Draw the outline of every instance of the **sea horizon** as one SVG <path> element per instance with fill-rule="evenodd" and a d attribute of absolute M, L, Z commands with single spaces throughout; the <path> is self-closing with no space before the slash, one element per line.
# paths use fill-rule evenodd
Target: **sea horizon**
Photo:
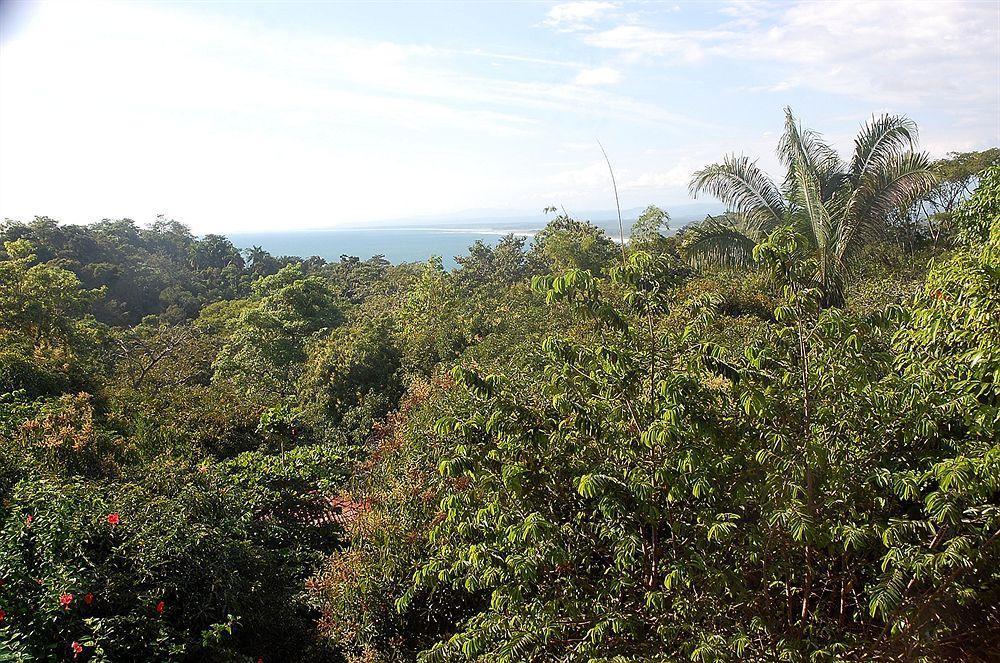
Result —
<path fill-rule="evenodd" d="M 458 267 L 456 256 L 467 255 L 470 247 L 479 241 L 494 247 L 503 236 L 511 234 L 525 239 L 526 245 L 552 219 L 544 217 L 510 217 L 444 220 L 420 222 L 402 220 L 396 223 L 304 229 L 270 230 L 223 233 L 242 251 L 258 245 L 276 257 L 291 256 L 305 258 L 316 256 L 329 261 L 338 261 L 343 256 L 351 256 L 364 260 L 380 254 L 394 264 L 425 261 L 439 255 L 445 268 Z M 631 209 L 623 211 L 624 239 L 616 218 L 594 218 L 591 222 L 604 230 L 612 240 L 618 242 L 629 239 L 631 227 L 642 210 Z M 667 234 L 671 234 L 710 211 L 717 212 L 714 206 L 691 206 L 699 211 L 685 210 L 672 220 Z"/>
<path fill-rule="evenodd" d="M 525 238 L 526 244 L 539 229 L 400 227 L 355 227 L 308 230 L 264 231 L 240 233 L 230 233 L 226 235 L 238 249 L 244 250 L 259 246 L 277 257 L 290 256 L 305 258 L 316 256 L 335 263 L 343 256 L 351 256 L 364 260 L 380 255 L 395 264 L 427 261 L 434 256 L 440 256 L 445 267 L 452 268 L 458 265 L 454 257 L 468 254 L 469 248 L 478 241 L 493 246 L 504 236 L 510 234 Z"/>

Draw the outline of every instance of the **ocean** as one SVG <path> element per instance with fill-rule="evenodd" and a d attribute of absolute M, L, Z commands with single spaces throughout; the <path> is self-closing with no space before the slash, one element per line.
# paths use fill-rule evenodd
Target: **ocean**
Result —
<path fill-rule="evenodd" d="M 360 228 L 299 231 L 244 233 L 232 233 L 227 235 L 238 248 L 243 249 L 259 246 L 276 256 L 320 257 L 330 261 L 339 261 L 342 255 L 355 256 L 363 260 L 376 255 L 384 255 L 391 263 L 422 262 L 433 256 L 441 256 L 446 269 L 458 266 L 453 257 L 467 254 L 469 247 L 479 240 L 494 246 L 503 235 L 512 232 L 526 238 L 526 250 L 533 234 L 533 229 L 445 228 L 404 228 L 374 227 Z"/>
<path fill-rule="evenodd" d="M 529 249 L 532 236 L 551 219 L 541 215 L 533 217 L 498 216 L 452 220 L 434 220 L 402 222 L 398 225 L 382 225 L 363 227 L 315 230 L 232 233 L 227 235 L 239 249 L 260 246 L 275 256 L 320 257 L 330 261 L 339 261 L 342 255 L 354 256 L 364 260 L 376 255 L 382 255 L 392 263 L 423 262 L 434 256 L 440 256 L 446 269 L 457 267 L 454 257 L 466 255 L 470 246 L 478 240 L 493 246 L 508 232 L 525 238 L 525 248 Z M 716 203 L 697 203 L 674 206 L 668 234 L 690 222 L 702 219 L 707 213 L 719 213 L 723 209 Z M 613 239 L 619 239 L 619 229 L 616 214 L 606 211 L 579 214 L 576 218 L 589 218 Z M 626 239 L 633 222 L 642 212 L 642 207 L 623 210 Z"/>

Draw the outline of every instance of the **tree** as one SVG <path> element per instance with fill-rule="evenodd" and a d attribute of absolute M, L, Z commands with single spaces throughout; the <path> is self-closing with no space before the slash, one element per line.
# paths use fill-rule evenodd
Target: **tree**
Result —
<path fill-rule="evenodd" d="M 404 366 L 407 370 L 429 375 L 439 362 L 452 360 L 468 344 L 470 335 L 470 321 L 467 315 L 463 315 L 463 294 L 458 287 L 454 275 L 445 270 L 440 257 L 436 256 L 420 265 L 417 279 L 411 283 L 402 296 L 398 311 L 404 361 Z"/>
<path fill-rule="evenodd" d="M 257 277 L 267 276 L 275 273 L 279 270 L 280 266 L 277 260 L 267 251 L 259 246 L 255 245 L 246 250 L 248 264 L 251 274 Z"/>
<path fill-rule="evenodd" d="M 403 392 L 403 385 L 399 375 L 401 356 L 399 349 L 394 346 L 395 336 L 387 319 L 361 317 L 352 324 L 339 327 L 323 338 L 309 344 L 302 377 L 297 381 L 301 406 L 307 417 L 318 429 L 344 429 L 345 435 L 357 440 L 364 440 L 370 433 L 374 422 L 382 420 L 398 401 Z"/>
<path fill-rule="evenodd" d="M 545 228 L 535 235 L 530 254 L 532 260 L 540 272 L 561 271 L 569 269 L 582 269 L 597 273 L 603 270 L 611 261 L 616 252 L 614 243 L 601 228 L 587 221 L 576 220 L 561 214 L 548 223 Z"/>
<path fill-rule="evenodd" d="M 459 279 L 475 287 L 492 286 L 501 288 L 523 279 L 526 274 L 527 260 L 523 248 L 526 239 L 511 233 L 502 237 L 495 246 L 490 246 L 479 240 L 469 248 L 469 254 L 465 256 L 456 256 L 455 260 L 461 266 L 457 274 Z"/>
<path fill-rule="evenodd" d="M 776 153 L 788 172 L 780 187 L 746 156 L 730 156 L 695 173 L 689 186 L 693 196 L 708 193 L 722 200 L 730 208 L 725 215 L 710 218 L 685 234 L 684 251 L 694 262 L 744 266 L 751 264 L 753 248 L 778 227 L 790 223 L 805 240 L 817 266 L 814 279 L 823 292 L 824 304 L 842 304 L 844 283 L 867 245 L 885 235 L 889 215 L 927 193 L 937 179 L 926 154 L 915 152 L 917 126 L 904 116 L 884 115 L 866 121 L 856 138 L 854 153 L 847 163 L 814 131 L 801 128 L 790 108 L 786 108 L 785 128 Z"/>
<path fill-rule="evenodd" d="M 917 204 L 920 213 L 925 217 L 929 232 L 933 241 L 938 244 L 944 234 L 954 232 L 953 223 L 953 215 L 959 205 L 971 196 L 979 184 L 983 172 L 1000 164 L 1000 147 L 978 152 L 951 152 L 945 158 L 935 161 L 932 166 L 938 179 L 937 184 Z"/>
<path fill-rule="evenodd" d="M 191 253 L 191 260 L 194 268 L 200 270 L 210 269 L 221 270 L 230 265 L 235 265 L 241 270 L 244 266 L 244 261 L 238 249 L 225 237 L 213 234 L 208 234 L 193 246 Z"/>
<path fill-rule="evenodd" d="M 30 242 L 24 240 L 3 243 L 7 259 L 0 261 L 0 335 L 26 340 L 33 348 L 45 343 L 56 345 L 67 345 L 73 340 L 74 333 L 93 299 L 102 293 L 85 290 L 75 274 L 52 263 L 39 263 Z"/>
<path fill-rule="evenodd" d="M 145 229 L 139 231 L 147 247 L 156 252 L 167 256 L 172 260 L 178 263 L 186 263 L 195 239 L 188 227 L 173 219 L 169 219 L 162 215 L 158 215 L 154 221 Z"/>
<path fill-rule="evenodd" d="M 638 250 L 657 251 L 663 249 L 665 237 L 663 233 L 669 228 L 670 215 L 655 205 L 649 205 L 633 224 L 630 231 L 629 242 L 629 247 Z"/>
<path fill-rule="evenodd" d="M 982 172 L 979 185 L 971 197 L 956 208 L 953 215 L 953 222 L 957 240 L 965 245 L 988 241 L 991 233 L 995 231 L 997 221 L 1000 217 L 1000 165 L 989 168 Z"/>
<path fill-rule="evenodd" d="M 215 363 L 215 379 L 232 381 L 244 388 L 253 399 L 274 404 L 283 397 L 292 397 L 296 390 L 296 379 L 306 355 L 306 345 L 313 335 L 324 333 L 339 325 L 343 319 L 342 303 L 329 282 L 318 275 L 305 276 L 299 265 L 289 265 L 272 275 L 254 282 L 251 303 L 236 312 L 240 318 L 231 326 L 233 331 L 223 346 Z"/>

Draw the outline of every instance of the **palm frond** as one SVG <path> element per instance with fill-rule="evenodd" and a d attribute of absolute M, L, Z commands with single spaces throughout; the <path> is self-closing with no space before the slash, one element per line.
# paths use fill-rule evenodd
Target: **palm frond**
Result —
<path fill-rule="evenodd" d="M 726 204 L 730 211 L 746 220 L 751 226 L 761 229 L 771 228 L 780 223 L 785 212 L 785 208 L 781 193 L 771 179 L 752 161 L 746 156 L 725 156 L 721 163 L 709 165 L 693 174 L 689 188 L 691 195 L 697 197 L 704 192 L 716 197 Z"/>
<path fill-rule="evenodd" d="M 753 225 L 748 227 L 746 219 L 731 214 L 717 217 L 707 217 L 703 222 L 686 229 L 681 249 L 684 257 L 696 267 L 709 265 L 724 267 L 746 267 L 753 263 L 753 250 L 761 236 Z"/>
<path fill-rule="evenodd" d="M 846 265 L 860 252 L 861 247 L 884 237 L 887 230 L 887 220 L 890 214 L 910 204 L 927 193 L 938 180 L 932 168 L 930 160 L 926 153 L 907 152 L 882 161 L 878 170 L 869 173 L 854 189 L 842 216 L 837 239 L 837 259 Z"/>
<path fill-rule="evenodd" d="M 789 223 L 809 242 L 817 270 L 816 279 L 826 293 L 827 302 L 839 302 L 844 282 L 864 248 L 884 238 L 889 216 L 926 193 L 936 181 L 926 155 L 913 153 L 917 135 L 916 124 L 902 115 L 873 116 L 859 131 L 850 163 L 845 163 L 817 132 L 803 128 L 789 107 L 785 109 L 785 128 L 776 150 L 788 172 L 780 189 L 749 158 L 733 156 L 695 173 L 689 188 L 694 197 L 705 191 L 725 201 L 732 214 L 709 220 L 688 232 L 683 248 L 687 257 L 694 262 L 736 266 L 750 263 L 754 245 L 781 223 Z"/>
<path fill-rule="evenodd" d="M 802 216 L 809 236 L 821 254 L 825 252 L 830 240 L 831 230 L 831 218 L 825 204 L 821 172 L 814 159 L 819 158 L 824 168 L 830 166 L 822 152 L 830 149 L 821 143 L 817 134 L 802 128 L 795 120 L 790 108 L 786 108 L 786 127 L 778 148 L 779 155 L 789 168 L 786 183 L 786 195 L 793 203 L 796 210 L 796 216 Z"/>
<path fill-rule="evenodd" d="M 880 116 L 874 116 L 866 122 L 855 139 L 855 149 L 850 166 L 850 172 L 855 183 L 858 183 L 873 172 L 878 172 L 903 154 L 914 151 L 917 142 L 918 132 L 916 124 L 906 116 L 884 114 Z"/>
<path fill-rule="evenodd" d="M 805 128 L 796 120 L 790 107 L 785 107 L 785 128 L 776 150 L 777 155 L 786 168 L 793 169 L 796 162 L 805 162 L 821 181 L 840 176 L 844 169 L 844 163 L 835 150 L 824 141 L 821 133 Z"/>

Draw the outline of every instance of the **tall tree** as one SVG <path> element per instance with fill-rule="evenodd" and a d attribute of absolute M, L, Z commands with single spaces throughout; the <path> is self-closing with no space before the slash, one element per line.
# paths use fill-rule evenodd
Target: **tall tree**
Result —
<path fill-rule="evenodd" d="M 959 206 L 972 195 L 980 183 L 984 172 L 1000 163 L 1000 147 L 978 152 L 950 152 L 947 157 L 934 162 L 933 167 L 939 179 L 938 184 L 921 199 L 917 207 L 919 213 L 925 216 L 929 234 L 935 243 L 939 242 L 943 237 L 955 232 L 953 217 Z"/>

